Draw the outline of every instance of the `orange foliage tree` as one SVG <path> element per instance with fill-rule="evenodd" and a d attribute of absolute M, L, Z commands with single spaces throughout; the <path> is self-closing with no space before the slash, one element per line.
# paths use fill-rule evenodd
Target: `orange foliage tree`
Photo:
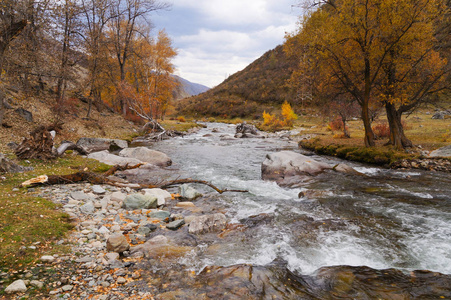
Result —
<path fill-rule="evenodd" d="M 446 61 L 435 50 L 435 26 L 450 12 L 442 0 L 340 0 L 338 1 L 321 1 L 314 9 L 308 10 L 297 33 L 288 36 L 286 50 L 298 56 L 300 63 L 299 69 L 295 74 L 306 83 L 311 85 L 314 96 L 321 99 L 331 95 L 347 94 L 361 106 L 361 116 L 365 131 L 364 141 L 366 146 L 375 146 L 374 135 L 371 128 L 371 118 L 369 108 L 374 101 L 385 101 L 393 136 L 392 141 L 399 148 L 409 144 L 402 142 L 400 127 L 401 114 L 416 107 L 432 93 L 440 90 L 439 85 L 444 74 L 449 71 L 444 69 Z M 397 104 L 397 108 L 390 107 Z"/>

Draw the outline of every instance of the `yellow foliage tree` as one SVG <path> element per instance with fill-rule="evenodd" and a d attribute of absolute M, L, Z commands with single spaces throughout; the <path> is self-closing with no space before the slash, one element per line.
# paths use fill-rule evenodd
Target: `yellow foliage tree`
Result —
<path fill-rule="evenodd" d="M 293 126 L 293 121 L 297 119 L 298 117 L 294 112 L 290 104 L 286 101 L 282 104 L 282 117 L 283 115 L 285 125 L 291 127 Z"/>
<path fill-rule="evenodd" d="M 400 120 L 402 113 L 416 107 L 434 92 L 440 89 L 438 85 L 446 72 L 446 59 L 441 57 L 434 47 L 436 28 L 449 14 L 449 9 L 443 0 L 338 0 L 336 1 L 320 1 L 320 6 L 308 11 L 301 22 L 298 32 L 287 37 L 287 51 L 298 56 L 300 63 L 299 69 L 296 73 L 297 79 L 310 86 L 315 97 L 325 99 L 346 94 L 361 106 L 361 116 L 365 131 L 364 141 L 366 146 L 374 146 L 374 135 L 372 131 L 369 107 L 375 101 L 384 101 L 389 118 L 390 127 L 395 135 L 392 142 L 398 147 L 403 147 L 408 142 L 399 136 L 403 136 Z M 389 107 L 396 104 L 397 108 Z"/>

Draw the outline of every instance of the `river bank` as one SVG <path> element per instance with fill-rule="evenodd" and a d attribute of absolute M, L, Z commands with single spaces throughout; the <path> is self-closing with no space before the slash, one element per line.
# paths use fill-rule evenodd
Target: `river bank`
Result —
<path fill-rule="evenodd" d="M 442 187 L 450 180 L 431 173 L 394 172 L 360 165 L 352 165 L 368 176 L 358 181 L 353 175 L 339 176 L 333 173 L 325 173 L 305 183 L 304 188 L 286 189 L 260 179 L 261 164 L 266 154 L 276 151 L 297 149 L 297 143 L 282 138 L 252 139 L 235 139 L 231 133 L 235 128 L 217 124 L 211 124 L 196 134 L 155 144 L 151 147 L 168 154 L 175 163 L 163 173 L 157 173 L 164 177 L 190 177 L 208 180 L 222 188 L 247 189 L 248 193 L 227 193 L 220 195 L 208 188 L 196 187 L 203 195 L 191 201 L 175 197 L 167 200 L 159 209 L 123 209 L 121 202 L 135 191 L 104 185 L 78 184 L 36 188 L 30 192 L 58 203 L 75 222 L 75 230 L 68 237 L 57 241 L 72 248 L 68 253 L 51 254 L 37 265 L 11 277 L 15 279 L 20 275 L 27 283 L 29 298 L 104 299 L 269 299 L 322 299 L 370 297 L 419 299 L 429 296 L 450 298 L 451 279 L 447 272 L 446 240 L 438 234 L 443 225 L 432 221 L 445 222 L 449 199 Z M 190 224 L 196 216 L 221 214 L 226 217 L 225 227 L 213 232 L 191 233 Z M 131 248 L 119 256 L 107 250 L 108 238 L 115 233 L 123 234 Z M 135 177 L 137 181 L 161 180 L 153 170 L 149 170 Z M 418 212 L 429 211 L 430 216 L 398 220 L 401 215 L 412 215 L 411 207 Z M 424 245 L 442 248 L 419 257 L 415 255 L 427 250 Z M 32 288 L 32 281 L 42 282 L 43 288 Z M 169 229 L 167 225 L 178 220 L 180 227 Z M 312 157 L 336 164 L 330 158 Z M 438 208 L 445 210 L 434 215 L 430 211 Z M 168 191 L 174 195 L 180 191 L 176 188 Z M 437 236 L 427 236 L 432 230 Z M 420 272 L 415 269 L 431 269 Z"/>

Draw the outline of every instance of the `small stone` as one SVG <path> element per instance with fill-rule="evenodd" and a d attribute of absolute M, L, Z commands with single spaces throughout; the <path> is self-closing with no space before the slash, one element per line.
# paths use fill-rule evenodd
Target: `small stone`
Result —
<path fill-rule="evenodd" d="M 72 198 L 75 200 L 82 201 L 88 200 L 90 199 L 89 195 L 88 195 L 81 191 L 75 191 L 71 193 L 70 196 Z"/>
<path fill-rule="evenodd" d="M 88 201 L 88 202 L 80 207 L 80 211 L 85 214 L 91 214 L 95 211 L 95 207 L 93 202 L 92 201 Z"/>
<path fill-rule="evenodd" d="M 183 199 L 184 198 L 190 200 L 194 200 L 197 198 L 202 196 L 202 194 L 200 193 L 195 189 L 189 185 L 188 184 L 184 184 L 179 187 L 179 193 Z"/>
<path fill-rule="evenodd" d="M 127 195 L 121 192 L 113 192 L 110 197 L 110 200 L 116 202 L 120 202 L 124 201 L 127 196 Z"/>
<path fill-rule="evenodd" d="M 121 276 L 122 277 L 118 277 L 116 281 L 118 284 L 123 284 L 127 282 L 126 278 L 125 278 Z"/>
<path fill-rule="evenodd" d="M 167 211 L 161 210 L 157 211 L 154 211 L 149 213 L 148 215 L 150 218 L 161 219 L 159 220 L 164 220 L 170 217 L 171 213 Z"/>
<path fill-rule="evenodd" d="M 132 279 L 137 279 L 141 277 L 141 274 L 138 272 L 134 272 L 132 275 Z"/>
<path fill-rule="evenodd" d="M 98 185 L 93 185 L 91 188 L 93 193 L 96 194 L 103 194 L 107 191 L 104 188 Z"/>
<path fill-rule="evenodd" d="M 173 230 L 175 230 L 179 228 L 183 225 L 185 224 L 185 223 L 184 219 L 181 219 L 174 221 L 167 224 L 166 227 L 167 228 Z"/>
<path fill-rule="evenodd" d="M 137 233 L 141 235 L 145 236 L 151 233 L 151 229 L 150 228 L 145 226 L 142 226 L 138 228 Z"/>
<path fill-rule="evenodd" d="M 175 205 L 178 207 L 184 208 L 189 207 L 196 207 L 194 203 L 192 202 L 179 202 Z"/>
<path fill-rule="evenodd" d="M 107 245 L 107 251 L 121 253 L 131 248 L 127 241 L 124 235 L 120 234 L 114 234 L 108 238 L 106 245 Z"/>
<path fill-rule="evenodd" d="M 73 285 L 64 285 L 63 287 L 62 285 L 62 290 L 65 292 L 71 291 L 73 289 Z"/>
<path fill-rule="evenodd" d="M 44 286 L 43 282 L 37 280 L 33 280 L 30 282 L 30 286 L 31 285 L 39 289 L 40 289 Z"/>
<path fill-rule="evenodd" d="M 39 259 L 43 262 L 47 262 L 51 263 L 51 262 L 55 261 L 55 257 L 54 256 L 46 255 L 44 256 L 43 256 Z"/>

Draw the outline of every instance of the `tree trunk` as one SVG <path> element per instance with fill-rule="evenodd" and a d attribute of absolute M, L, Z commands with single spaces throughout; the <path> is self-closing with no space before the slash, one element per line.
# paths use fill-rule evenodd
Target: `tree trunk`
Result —
<path fill-rule="evenodd" d="M 390 131 L 390 135 L 389 144 L 393 145 L 397 150 L 402 150 L 408 147 L 412 147 L 412 142 L 405 136 L 403 128 L 402 121 L 401 123 L 402 112 L 397 111 L 395 105 L 385 101 L 385 105 Z"/>
<path fill-rule="evenodd" d="M 362 106 L 362 118 L 364 126 L 365 132 L 364 142 L 366 147 L 371 147 L 375 146 L 374 138 L 374 134 L 371 127 L 371 122 L 369 114 L 368 103 L 364 102 Z"/>
<path fill-rule="evenodd" d="M 347 118 L 342 116 L 343 129 L 343 133 L 345 138 L 350 138 L 350 134 L 347 128 L 346 124 Z"/>
<path fill-rule="evenodd" d="M 371 85 L 370 78 L 370 73 L 371 75 L 370 68 L 370 63 L 368 57 L 364 58 L 365 66 L 364 79 L 365 83 L 363 99 L 361 103 L 362 113 L 362 118 L 364 125 L 365 133 L 364 142 L 366 147 L 371 147 L 375 146 L 374 135 L 371 126 L 371 121 L 369 111 L 369 105 Z"/>

